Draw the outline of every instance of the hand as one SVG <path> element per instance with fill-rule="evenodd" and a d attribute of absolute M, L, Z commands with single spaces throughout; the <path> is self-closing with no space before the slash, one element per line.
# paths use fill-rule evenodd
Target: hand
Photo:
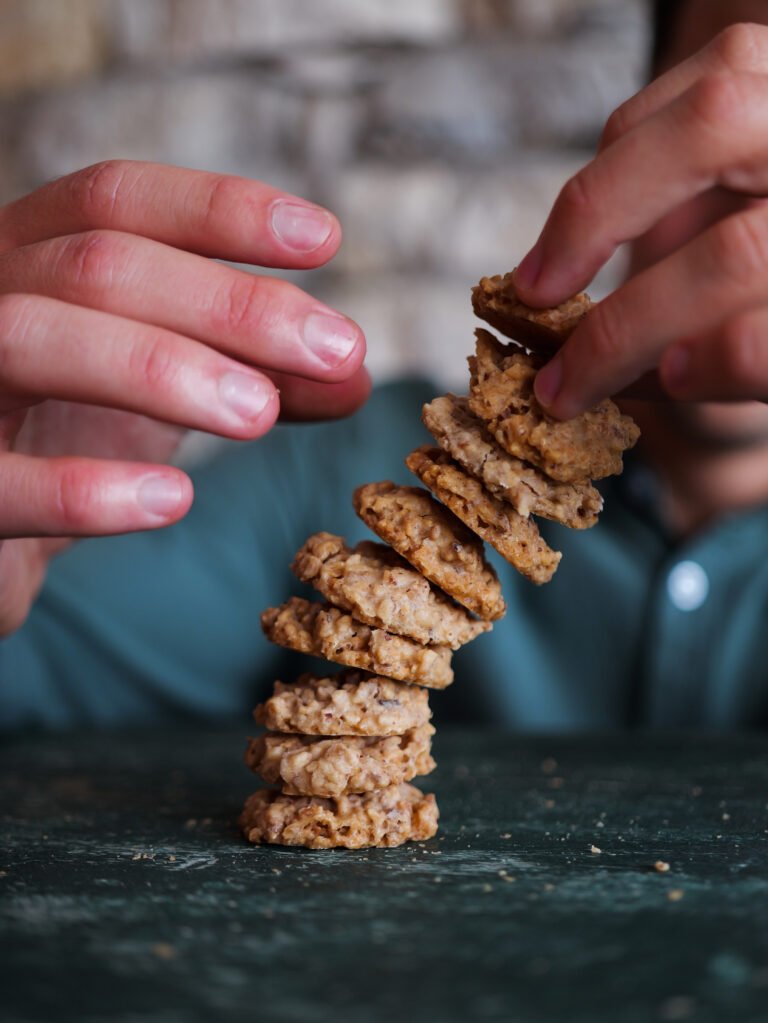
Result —
<path fill-rule="evenodd" d="M 262 184 L 230 177 L 147 164 L 108 161 L 55 182 L 0 210 L 0 539 L 0 636 L 21 623 L 43 576 L 46 560 L 65 538 L 155 528 L 179 520 L 192 504 L 192 484 L 182 471 L 165 465 L 186 427 L 248 440 L 265 434 L 279 418 L 319 418 L 345 415 L 363 402 L 369 390 L 362 333 L 354 323 L 284 281 L 227 267 L 214 259 L 294 269 L 320 266 L 333 256 L 341 240 L 338 222 L 327 211 Z"/>
<path fill-rule="evenodd" d="M 568 419 L 624 387 L 655 368 L 667 395 L 684 400 L 768 399 L 768 208 L 761 199 L 768 195 L 768 27 L 734 24 L 694 56 L 668 71 L 623 105 L 608 120 L 597 156 L 570 180 L 559 195 L 537 243 L 519 267 L 514 281 L 521 298 L 533 306 L 553 306 L 583 288 L 622 242 L 652 239 L 666 254 L 635 275 L 594 308 L 536 380 L 536 396 L 555 417 Z"/>

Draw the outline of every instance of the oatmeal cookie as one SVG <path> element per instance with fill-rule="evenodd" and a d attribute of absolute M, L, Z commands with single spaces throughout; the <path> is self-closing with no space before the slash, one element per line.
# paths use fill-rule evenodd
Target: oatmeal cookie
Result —
<path fill-rule="evenodd" d="M 429 645 L 448 645 L 454 650 L 492 628 L 489 623 L 473 618 L 466 610 L 432 585 L 404 559 L 388 546 L 367 541 L 359 543 L 353 550 L 347 547 L 342 538 L 322 531 L 310 537 L 298 552 L 292 568 L 299 579 L 313 585 L 329 602 L 351 613 L 355 619 L 369 625 Z"/>
<path fill-rule="evenodd" d="M 245 763 L 269 784 L 278 784 L 285 795 L 311 795 L 331 797 L 372 791 L 411 780 L 414 776 L 428 774 L 436 766 L 431 754 L 431 739 L 435 729 L 427 724 L 401 735 L 385 737 L 351 737 L 327 738 L 270 733 L 250 740 L 245 755 Z"/>
<path fill-rule="evenodd" d="M 321 736 L 379 736 L 398 735 L 427 723 L 431 717 L 427 689 L 354 670 L 347 670 L 334 677 L 320 677 L 304 674 L 291 684 L 276 681 L 272 696 L 254 710 L 255 721 L 273 731 Z"/>
<path fill-rule="evenodd" d="M 485 620 L 497 620 L 503 616 L 506 609 L 496 573 L 485 558 L 482 543 L 452 514 L 421 488 L 400 486 L 388 481 L 359 486 L 354 495 L 354 506 L 358 515 L 367 525 L 425 576 L 465 607 Z"/>
<path fill-rule="evenodd" d="M 449 647 L 441 646 L 427 647 L 410 640 L 358 622 L 345 612 L 328 605 L 315 604 L 298 597 L 291 597 L 284 605 L 264 611 L 261 616 L 262 627 L 269 640 L 294 650 L 403 681 L 443 689 L 453 681 L 453 672 L 450 665 L 452 653 Z"/>
<path fill-rule="evenodd" d="M 437 830 L 438 810 L 434 795 L 424 793 L 407 782 L 369 793 L 332 798 L 318 797 L 291 797 L 270 789 L 259 790 L 248 798 L 240 818 L 240 826 L 249 842 L 302 846 L 317 849 L 340 847 L 355 849 L 374 846 L 395 847 L 409 840 L 423 841 L 434 836 Z"/>
<path fill-rule="evenodd" d="M 580 293 L 555 307 L 544 309 L 535 309 L 524 304 L 517 299 L 512 272 L 483 278 L 472 290 L 472 303 L 475 314 L 505 335 L 519 342 L 530 349 L 548 356 L 554 353 L 571 334 L 584 314 L 590 309 L 592 303 L 588 295 Z"/>
<path fill-rule="evenodd" d="M 496 497 L 509 503 L 523 518 L 533 514 L 579 529 L 594 526 L 603 503 L 600 493 L 589 483 L 568 484 L 555 482 L 536 468 L 505 452 L 488 434 L 483 423 L 470 412 L 467 398 L 448 394 L 437 398 L 423 407 L 423 421 L 443 449 L 468 472 L 483 483 L 487 490 Z"/>
<path fill-rule="evenodd" d="M 533 380 L 543 360 L 525 352 L 516 345 L 503 345 L 486 330 L 477 329 L 476 355 L 469 358 L 471 377 L 469 409 L 485 423 L 490 433 L 505 451 L 537 466 L 552 479 L 562 482 L 579 483 L 622 472 L 622 452 L 636 443 L 640 431 L 630 417 L 623 415 L 610 399 L 605 399 L 592 409 L 568 421 L 556 421 L 544 412 L 533 394 Z"/>
<path fill-rule="evenodd" d="M 522 517 L 510 506 L 491 496 L 477 480 L 467 474 L 444 452 L 437 448 L 424 446 L 411 453 L 406 460 L 409 469 L 470 528 L 490 544 L 523 575 L 537 584 L 548 582 L 554 573 L 561 558 L 560 552 L 553 551 L 544 541 L 534 521 Z"/>

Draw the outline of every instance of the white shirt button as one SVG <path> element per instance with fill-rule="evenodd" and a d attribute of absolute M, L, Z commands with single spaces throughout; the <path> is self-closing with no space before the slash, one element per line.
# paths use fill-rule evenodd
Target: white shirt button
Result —
<path fill-rule="evenodd" d="M 682 611 L 694 611 L 703 605 L 709 593 L 709 582 L 707 574 L 699 564 L 693 561 L 681 561 L 670 571 L 667 581 L 667 588 L 669 597 L 674 606 Z"/>

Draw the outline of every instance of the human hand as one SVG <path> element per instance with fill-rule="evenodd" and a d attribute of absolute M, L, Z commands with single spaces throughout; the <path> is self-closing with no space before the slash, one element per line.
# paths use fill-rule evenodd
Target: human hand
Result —
<path fill-rule="evenodd" d="M 682 400 L 768 399 L 768 209 L 762 198 L 768 196 L 768 27 L 733 24 L 697 54 L 665 73 L 615 111 L 608 121 L 596 157 L 564 185 L 538 241 L 519 267 L 514 280 L 520 299 L 534 306 L 554 306 L 585 286 L 621 243 L 653 236 L 667 254 L 633 276 L 590 311 L 561 350 L 536 377 L 536 394 L 551 415 L 568 419 L 655 369 L 667 395 Z"/>
<path fill-rule="evenodd" d="M 5 635 L 23 620 L 43 576 L 46 560 L 65 538 L 156 528 L 181 519 L 192 502 L 191 482 L 183 472 L 166 464 L 186 427 L 240 440 L 265 434 L 279 418 L 322 418 L 345 415 L 364 401 L 370 385 L 363 366 L 365 339 L 356 325 L 287 282 L 224 266 L 215 259 L 293 269 L 320 266 L 333 256 L 340 242 L 339 224 L 330 213 L 261 183 L 149 164 L 110 162 L 80 170 L 0 210 L 0 633 Z"/>

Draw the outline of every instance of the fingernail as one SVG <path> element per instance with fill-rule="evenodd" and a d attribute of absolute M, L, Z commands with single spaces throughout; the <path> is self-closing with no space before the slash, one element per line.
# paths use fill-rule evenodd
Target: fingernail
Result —
<path fill-rule="evenodd" d="M 329 213 L 321 208 L 279 200 L 272 206 L 271 217 L 271 225 L 274 235 L 287 247 L 304 252 L 310 252 L 320 247 L 329 237 L 333 229 L 333 219 Z"/>
<path fill-rule="evenodd" d="M 340 315 L 328 314 L 324 312 L 313 312 L 305 319 L 303 330 L 304 342 L 311 352 L 327 366 L 333 368 L 342 364 L 353 352 L 360 339 L 359 329 L 350 321 Z"/>
<path fill-rule="evenodd" d="M 172 515 L 176 512 L 183 498 L 183 491 L 181 483 L 177 478 L 160 475 L 148 476 L 140 483 L 136 493 L 136 499 L 139 506 L 147 513 L 155 517 L 165 519 Z"/>
<path fill-rule="evenodd" d="M 541 270 L 543 255 L 539 241 L 533 247 L 526 255 L 518 266 L 514 271 L 513 279 L 518 286 L 524 289 L 532 288 L 535 284 L 539 276 Z"/>
<path fill-rule="evenodd" d="M 562 360 L 556 356 L 538 372 L 534 382 L 534 391 L 537 399 L 544 409 L 550 407 L 556 398 L 561 386 L 563 373 Z"/>
<path fill-rule="evenodd" d="M 665 385 L 672 388 L 676 388 L 685 384 L 689 376 L 691 356 L 687 345 L 679 344 L 667 350 L 663 357 L 660 367 L 662 380 Z"/>
<path fill-rule="evenodd" d="M 256 419 L 260 416 L 273 396 L 273 390 L 268 383 L 255 376 L 234 371 L 226 372 L 219 380 L 218 385 L 219 396 L 222 402 L 240 418 L 249 421 Z"/>

